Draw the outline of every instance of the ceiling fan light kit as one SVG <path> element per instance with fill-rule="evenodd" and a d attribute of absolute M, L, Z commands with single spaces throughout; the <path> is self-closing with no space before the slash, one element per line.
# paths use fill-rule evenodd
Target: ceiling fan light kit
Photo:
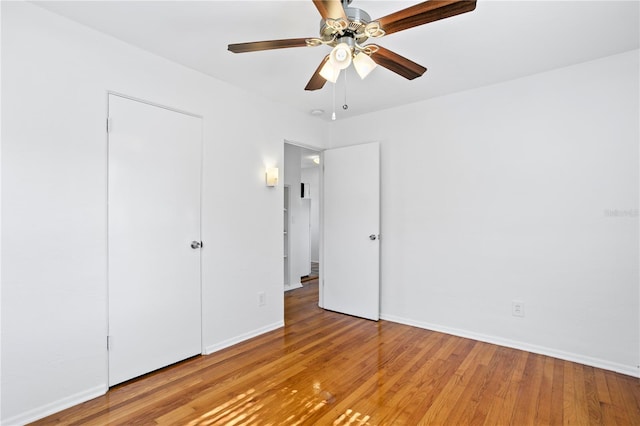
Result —
<path fill-rule="evenodd" d="M 373 59 L 367 54 L 363 52 L 358 52 L 354 57 L 352 61 L 355 69 L 362 80 L 367 77 L 369 73 L 375 69 L 377 65 Z"/>
<path fill-rule="evenodd" d="M 346 42 L 342 42 L 335 46 L 330 55 L 329 63 L 341 70 L 345 69 L 351 64 L 352 58 L 352 49 Z"/>
<path fill-rule="evenodd" d="M 318 74 L 327 81 L 329 81 L 332 83 L 336 83 L 341 69 L 337 67 L 332 63 L 331 59 L 327 60 Z"/>
<path fill-rule="evenodd" d="M 358 8 L 348 7 L 352 0 L 312 0 L 322 18 L 318 37 L 289 39 L 230 44 L 227 49 L 234 53 L 239 53 L 295 47 L 316 47 L 322 45 L 327 45 L 333 48 L 330 54 L 325 56 L 306 86 L 304 90 L 317 90 L 322 88 L 327 81 L 336 82 L 341 70 L 346 69 L 352 62 L 357 73 L 363 80 L 378 64 L 409 80 L 419 77 L 426 72 L 426 68 L 396 53 L 375 44 L 363 45 L 370 38 L 380 38 L 386 35 L 471 11 L 476 8 L 476 0 L 428 0 L 373 21 L 366 12 Z"/>

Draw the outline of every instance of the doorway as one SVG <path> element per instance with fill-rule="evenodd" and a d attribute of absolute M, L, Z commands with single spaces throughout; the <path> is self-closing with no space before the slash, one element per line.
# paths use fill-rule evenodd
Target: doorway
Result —
<path fill-rule="evenodd" d="M 307 275 L 301 275 L 301 282 L 307 282 L 319 278 L 319 266 L 320 258 L 319 254 L 320 226 L 320 152 L 304 148 L 301 153 L 301 195 L 303 203 L 308 204 L 305 207 L 305 214 L 308 209 L 309 223 L 309 241 L 308 260 L 305 262 L 309 269 Z M 306 270 L 301 273 L 307 272 Z"/>
<path fill-rule="evenodd" d="M 299 288 L 306 282 L 317 280 L 319 276 L 320 250 L 320 152 L 312 149 L 285 142 L 284 148 L 285 158 L 284 166 L 285 204 L 285 246 L 286 250 L 285 265 L 285 291 Z"/>
<path fill-rule="evenodd" d="M 312 257 L 311 226 L 304 220 L 311 215 L 305 204 L 305 196 L 313 202 L 314 192 L 318 194 L 319 217 L 318 238 L 319 242 L 318 258 L 320 270 L 318 304 L 321 308 L 374 320 L 379 319 L 380 260 L 380 143 L 371 142 L 362 144 L 328 149 L 321 153 L 302 147 L 285 143 L 285 193 L 289 193 L 288 227 L 289 239 L 289 278 L 296 281 L 285 290 L 303 287 L 297 279 L 311 273 Z M 318 188 L 315 192 L 310 179 L 308 193 L 303 176 L 303 161 L 312 161 L 318 165 Z M 295 194 L 296 188 L 300 188 L 300 194 Z"/>

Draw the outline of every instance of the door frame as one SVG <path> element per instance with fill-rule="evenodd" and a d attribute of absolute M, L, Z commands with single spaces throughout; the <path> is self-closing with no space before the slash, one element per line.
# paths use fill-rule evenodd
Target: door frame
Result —
<path fill-rule="evenodd" d="M 318 238 L 319 262 L 319 270 L 318 285 L 319 289 L 318 306 L 322 308 L 324 307 L 323 300 L 323 278 L 324 274 L 323 269 L 323 264 L 324 230 L 324 215 L 323 210 L 324 200 L 324 170 L 323 166 L 324 156 L 324 151 L 328 148 L 321 148 L 311 145 L 287 139 L 284 139 L 282 147 L 283 147 L 283 170 L 284 168 L 284 153 L 285 145 L 290 145 L 310 150 L 317 152 L 320 158 L 319 171 L 319 192 L 318 196 L 319 208 Z M 291 263 L 289 263 L 289 273 L 291 276 Z M 292 195 L 291 190 L 290 192 L 290 198 Z"/>
<path fill-rule="evenodd" d="M 200 114 L 195 113 L 156 102 L 112 90 L 106 90 L 105 95 L 105 108 L 104 112 L 105 122 L 105 143 L 104 147 L 105 151 L 105 186 L 104 190 L 105 208 L 105 227 L 106 231 L 105 246 L 105 266 L 106 274 L 105 297 L 105 305 L 106 325 L 105 336 L 107 336 L 107 343 L 105 346 L 105 374 L 106 382 L 108 385 L 109 379 L 109 348 L 108 348 L 110 312 L 109 307 L 109 291 L 110 287 L 109 270 L 109 244 L 110 240 L 109 223 L 109 132 L 109 100 L 110 96 L 116 96 L 166 110 L 190 116 L 201 120 L 200 160 L 199 217 L 200 239 L 202 242 L 202 221 L 203 213 L 202 208 L 203 204 L 202 200 L 203 188 L 204 162 L 203 156 L 204 146 L 204 116 Z M 203 254 L 203 250 L 199 249 L 199 285 L 200 301 L 199 305 L 200 311 L 200 353 L 205 354 L 204 340 L 203 337 L 204 330 L 203 315 L 203 278 L 202 274 Z"/>

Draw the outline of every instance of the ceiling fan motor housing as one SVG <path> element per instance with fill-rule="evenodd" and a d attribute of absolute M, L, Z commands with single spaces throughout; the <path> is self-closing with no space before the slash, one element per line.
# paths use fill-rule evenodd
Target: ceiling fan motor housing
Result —
<path fill-rule="evenodd" d="M 366 41 L 368 37 L 365 32 L 366 25 L 371 22 L 371 18 L 369 14 L 362 10 L 357 8 L 345 7 L 344 10 L 349 22 L 343 23 L 345 27 L 340 35 L 340 30 L 335 28 L 335 26 L 328 23 L 328 19 L 322 19 L 320 23 L 320 36 L 325 41 L 334 40 L 327 44 L 335 47 L 340 41 L 345 42 L 345 38 L 357 39 L 359 43 Z"/>

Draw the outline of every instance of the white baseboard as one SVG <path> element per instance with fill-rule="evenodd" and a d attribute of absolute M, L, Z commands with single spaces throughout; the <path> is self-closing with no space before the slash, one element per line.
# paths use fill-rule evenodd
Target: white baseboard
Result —
<path fill-rule="evenodd" d="M 250 339 L 274 330 L 280 328 L 284 327 L 284 320 L 277 322 L 243 334 L 226 340 L 219 343 L 207 346 L 204 351 L 203 355 L 208 355 L 236 344 Z"/>
<path fill-rule="evenodd" d="M 304 287 L 303 286 L 299 281 L 298 283 L 294 283 L 286 285 L 284 285 L 284 292 L 300 288 Z"/>
<path fill-rule="evenodd" d="M 5 426 L 19 426 L 24 425 L 61 411 L 105 394 L 109 387 L 106 385 L 101 385 L 48 404 L 42 406 L 12 417 L 7 419 L 3 419 L 1 424 Z"/>
<path fill-rule="evenodd" d="M 534 353 L 552 357 L 581 364 L 616 372 L 635 377 L 640 377 L 640 368 L 633 366 L 621 364 L 609 361 L 554 349 L 498 337 L 476 333 L 465 330 L 457 329 L 429 323 L 417 321 L 392 315 L 381 314 L 380 319 L 434 331 L 502 346 Z"/>
<path fill-rule="evenodd" d="M 21 426 L 43 418 L 47 416 L 61 411 L 105 394 L 108 390 L 108 386 L 105 384 L 70 396 L 9 418 L 0 420 L 0 424 L 4 426 Z M 284 327 L 284 320 L 260 328 L 213 345 L 205 347 L 204 356 L 233 345 L 268 332 L 280 328 Z"/>

